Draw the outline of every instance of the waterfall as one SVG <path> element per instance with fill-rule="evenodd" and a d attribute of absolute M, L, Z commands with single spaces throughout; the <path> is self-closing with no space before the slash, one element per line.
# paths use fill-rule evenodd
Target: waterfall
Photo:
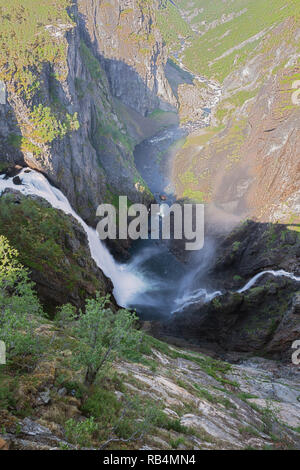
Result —
<path fill-rule="evenodd" d="M 273 271 L 275 270 L 268 270 L 260 273 L 256 275 L 251 279 L 248 282 L 244 287 L 237 291 L 238 293 L 242 293 L 248 290 L 254 285 L 255 285 L 256 281 L 266 274 L 270 274 L 276 277 L 287 277 L 297 282 L 300 282 L 300 277 L 298 277 L 291 273 L 287 272 L 283 270 Z"/>
<path fill-rule="evenodd" d="M 179 312 L 183 310 L 189 306 L 199 303 L 201 300 L 203 303 L 207 303 L 211 301 L 216 297 L 222 295 L 222 291 L 217 291 L 210 293 L 208 293 L 206 289 L 202 288 L 200 288 L 200 289 L 189 294 L 185 294 L 180 298 L 176 299 L 175 302 L 178 306 L 175 310 L 172 311 L 172 314 Z"/>
<path fill-rule="evenodd" d="M 134 257 L 130 263 L 126 264 L 117 263 L 104 244 L 99 238 L 96 230 L 88 226 L 72 208 L 68 200 L 61 191 L 51 185 L 44 175 L 31 169 L 23 169 L 18 175 L 21 181 L 21 185 L 15 185 L 12 178 L 8 178 L 4 175 L 0 175 L 0 195 L 8 188 L 16 190 L 25 195 L 35 195 L 48 201 L 53 208 L 61 210 L 67 215 L 71 215 L 79 222 L 86 232 L 92 257 L 96 264 L 113 283 L 114 287 L 113 293 L 119 305 L 123 307 L 134 306 L 135 304 L 146 305 L 154 309 L 161 310 L 164 305 L 173 305 L 168 311 L 172 313 L 181 311 L 194 304 L 201 302 L 206 303 L 221 295 L 221 291 L 208 292 L 205 288 L 192 289 L 192 280 L 195 276 L 195 272 L 181 273 L 182 288 L 179 289 L 178 279 L 170 294 L 167 289 L 164 276 L 156 276 L 152 273 L 146 273 L 143 264 L 154 257 L 162 257 L 162 247 L 144 248 L 140 254 Z M 300 278 L 289 272 L 282 270 L 275 271 L 267 270 L 256 275 L 252 278 L 237 292 L 242 293 L 250 289 L 263 275 L 270 274 L 277 277 L 287 277 L 299 283 Z M 172 298 L 170 304 L 166 303 L 169 293 Z"/>
<path fill-rule="evenodd" d="M 207 292 L 206 289 L 201 288 L 191 293 L 187 293 L 180 298 L 176 299 L 175 303 L 179 306 L 171 313 L 179 312 L 192 305 L 201 302 L 206 303 L 223 294 L 221 291 L 217 291 L 210 293 Z M 252 278 L 240 289 L 234 292 L 241 293 L 245 292 L 253 287 L 260 278 L 267 274 L 271 274 L 275 277 L 286 277 L 297 282 L 300 282 L 300 277 L 298 277 L 293 274 L 283 270 L 276 270 L 278 271 L 271 270 L 267 270 L 257 274 Z"/>
<path fill-rule="evenodd" d="M 48 201 L 53 208 L 62 210 L 66 215 L 71 215 L 79 222 L 86 232 L 89 244 L 91 255 L 98 267 L 103 271 L 106 276 L 112 280 L 114 287 L 113 293 L 119 305 L 125 307 L 129 305 L 137 293 L 141 293 L 146 290 L 147 284 L 141 275 L 137 275 L 132 272 L 129 266 L 116 263 L 113 257 L 105 246 L 100 240 L 96 231 L 85 223 L 81 218 L 72 208 L 68 200 L 61 191 L 51 185 L 47 179 L 40 173 L 30 169 L 23 169 L 18 175 L 23 184 L 16 186 L 13 182 L 13 178 L 6 179 L 4 175 L 0 175 L 0 196 L 7 187 L 18 191 L 25 195 L 33 195 L 38 196 Z"/>

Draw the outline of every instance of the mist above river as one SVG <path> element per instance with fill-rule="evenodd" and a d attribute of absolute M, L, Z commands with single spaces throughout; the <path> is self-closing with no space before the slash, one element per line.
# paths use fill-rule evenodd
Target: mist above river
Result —
<path fill-rule="evenodd" d="M 147 285 L 146 289 L 141 292 L 137 291 L 129 306 L 136 309 L 143 320 L 158 320 L 169 316 L 187 302 L 189 297 L 199 290 L 199 282 L 213 255 L 212 242 L 206 241 L 204 248 L 190 255 L 188 251 L 181 257 L 172 248 L 172 241 L 147 239 L 133 242 L 130 252 L 131 259 L 123 268 L 129 273 L 138 273 Z M 136 167 L 148 185 L 158 202 L 163 197 L 165 203 L 172 205 L 176 200 L 176 195 L 171 179 L 173 160 L 177 152 L 183 145 L 187 132 L 178 126 L 172 127 L 143 142 L 137 146 L 134 152 Z M 199 292 L 198 301 L 207 294 L 207 287 L 203 278 L 202 283 L 203 295 Z"/>

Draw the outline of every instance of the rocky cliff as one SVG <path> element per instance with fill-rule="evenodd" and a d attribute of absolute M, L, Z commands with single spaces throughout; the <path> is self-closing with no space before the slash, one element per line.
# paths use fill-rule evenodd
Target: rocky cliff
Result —
<path fill-rule="evenodd" d="M 194 132 L 188 138 L 182 150 L 177 157 L 175 176 L 176 187 L 179 196 L 190 194 L 199 200 L 213 203 L 223 214 L 223 220 L 233 215 L 243 218 L 249 216 L 261 221 L 284 222 L 295 221 L 299 216 L 299 117 L 300 109 L 297 94 L 299 75 L 299 16 L 295 9 L 295 13 L 263 34 L 263 40 L 258 39 L 247 56 L 242 55 L 243 44 L 228 51 L 218 58 L 222 72 L 226 73 L 225 61 L 235 57 L 234 70 L 223 78 L 222 95 L 219 104 L 213 111 L 212 124 L 209 128 Z"/>
<path fill-rule="evenodd" d="M 157 108 L 164 110 L 176 110 L 177 102 L 165 77 L 164 70 L 167 58 L 161 35 L 155 21 L 154 11 L 159 6 L 159 1 L 126 0 L 114 0 L 110 2 L 89 0 L 85 1 L 81 0 L 78 5 L 83 24 L 107 74 L 113 95 L 128 106 L 145 115 Z"/>
<path fill-rule="evenodd" d="M 1 235 L 5 235 L 20 254 L 20 261 L 30 269 L 31 279 L 36 283 L 36 287 L 39 298 L 45 310 L 53 316 L 57 307 L 69 302 L 79 309 L 83 307 L 87 296 L 93 296 L 97 291 L 104 295 L 112 292 L 113 287 L 111 281 L 99 270 L 91 256 L 87 236 L 82 226 L 71 216 L 66 215 L 62 211 L 53 209 L 47 201 L 36 196 L 26 197 L 16 190 L 7 189 L 0 198 L 0 205 Z"/>
<path fill-rule="evenodd" d="M 126 194 L 132 202 L 151 200 L 151 194 L 135 168 L 133 157 L 134 142 L 120 116 L 114 101 L 114 96 L 144 115 L 156 108 L 169 108 L 176 104 L 164 75 L 163 64 L 166 59 L 160 34 L 153 23 L 150 4 L 142 2 L 114 2 L 110 3 L 89 1 L 74 3 L 66 0 L 58 6 L 55 2 L 42 1 L 39 5 L 28 0 L 24 5 L 0 3 L 1 15 L 4 19 L 3 32 L 1 39 L 0 77 L 4 91 L 1 96 L 0 113 L 0 143 L 2 168 L 16 163 L 29 166 L 45 173 L 67 196 L 72 204 L 85 219 L 92 223 L 97 205 L 102 202 L 114 202 L 117 194 Z"/>

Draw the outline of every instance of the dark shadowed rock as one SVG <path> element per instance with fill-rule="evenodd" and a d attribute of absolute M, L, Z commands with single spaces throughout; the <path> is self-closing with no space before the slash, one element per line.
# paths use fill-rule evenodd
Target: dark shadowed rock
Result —
<path fill-rule="evenodd" d="M 22 182 L 19 176 L 15 176 L 13 179 L 13 183 L 16 185 L 21 185 L 22 183 Z"/>

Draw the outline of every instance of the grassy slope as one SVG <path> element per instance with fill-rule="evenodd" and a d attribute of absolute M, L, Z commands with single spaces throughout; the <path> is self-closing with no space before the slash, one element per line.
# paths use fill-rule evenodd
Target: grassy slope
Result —
<path fill-rule="evenodd" d="M 176 1 L 186 19 L 194 29 L 203 33 L 200 37 L 194 34 L 191 44 L 185 51 L 184 64 L 193 71 L 221 81 L 234 69 L 242 65 L 259 44 L 261 39 L 254 40 L 240 47 L 241 43 L 283 21 L 287 17 L 300 14 L 300 3 L 296 0 L 273 0 L 271 9 L 269 0 L 235 0 L 231 2 L 221 2 L 217 0 L 206 1 L 202 0 L 193 1 L 195 7 L 191 7 L 192 2 L 185 0 Z M 164 38 L 174 33 L 175 29 L 175 14 L 169 17 L 169 21 L 164 23 Z M 223 25 L 220 21 L 222 17 L 226 21 Z M 239 47 L 231 52 L 232 48 Z M 180 30 L 184 31 L 183 25 Z M 180 20 L 176 19 L 178 25 Z M 197 9 L 199 13 L 195 14 Z"/>
<path fill-rule="evenodd" d="M 18 78 L 20 85 L 20 91 L 30 98 L 39 86 L 38 77 L 44 62 L 58 63 L 66 66 L 66 51 L 67 45 L 64 35 L 60 33 L 73 27 L 73 23 L 65 8 L 71 5 L 71 0 L 42 0 L 38 1 L 32 0 L 12 0 L 8 2 L 4 0 L 0 0 L 1 31 L 0 42 L 0 78 L 5 79 L 12 77 Z M 67 70 L 62 70 L 62 74 Z"/>
<path fill-rule="evenodd" d="M 178 9 L 173 5 L 169 1 L 163 5 L 163 8 L 159 9 L 156 13 L 156 18 L 157 24 L 162 34 L 164 40 L 168 47 L 169 51 L 175 50 L 180 48 L 180 38 L 186 38 L 192 36 L 193 32 L 190 27 L 188 23 L 183 19 Z"/>
<path fill-rule="evenodd" d="M 115 439 L 106 449 L 133 450 L 146 445 L 154 449 L 243 449 L 252 448 L 285 449 L 294 448 L 295 444 L 291 438 L 297 437 L 280 420 L 275 401 L 258 406 L 250 401 L 258 397 L 247 391 L 248 384 L 257 386 L 256 379 L 225 363 L 198 353 L 189 353 L 145 335 L 141 350 L 116 361 L 108 374 L 99 377 L 94 385 L 88 388 L 83 384 L 84 370 L 76 370 L 71 358 L 76 352 L 77 342 L 68 329 L 60 329 L 51 322 L 42 321 L 37 331 L 44 351 L 38 359 L 28 356 L 20 360 L 19 356 L 0 369 L 0 437 L 9 440 L 12 435 L 17 449 L 22 448 L 27 437 L 22 420 L 28 416 L 50 429 L 58 441 L 49 440 L 51 445 L 65 450 L 84 447 L 99 448 L 109 437 Z M 137 429 L 137 423 L 143 421 L 150 408 L 152 415 L 142 436 L 138 432 L 135 439 L 129 439 Z M 36 406 L 42 391 L 48 390 L 51 386 L 51 401 L 47 404 Z M 38 435 L 30 440 L 38 444 L 33 449 L 40 449 L 41 442 Z"/>

